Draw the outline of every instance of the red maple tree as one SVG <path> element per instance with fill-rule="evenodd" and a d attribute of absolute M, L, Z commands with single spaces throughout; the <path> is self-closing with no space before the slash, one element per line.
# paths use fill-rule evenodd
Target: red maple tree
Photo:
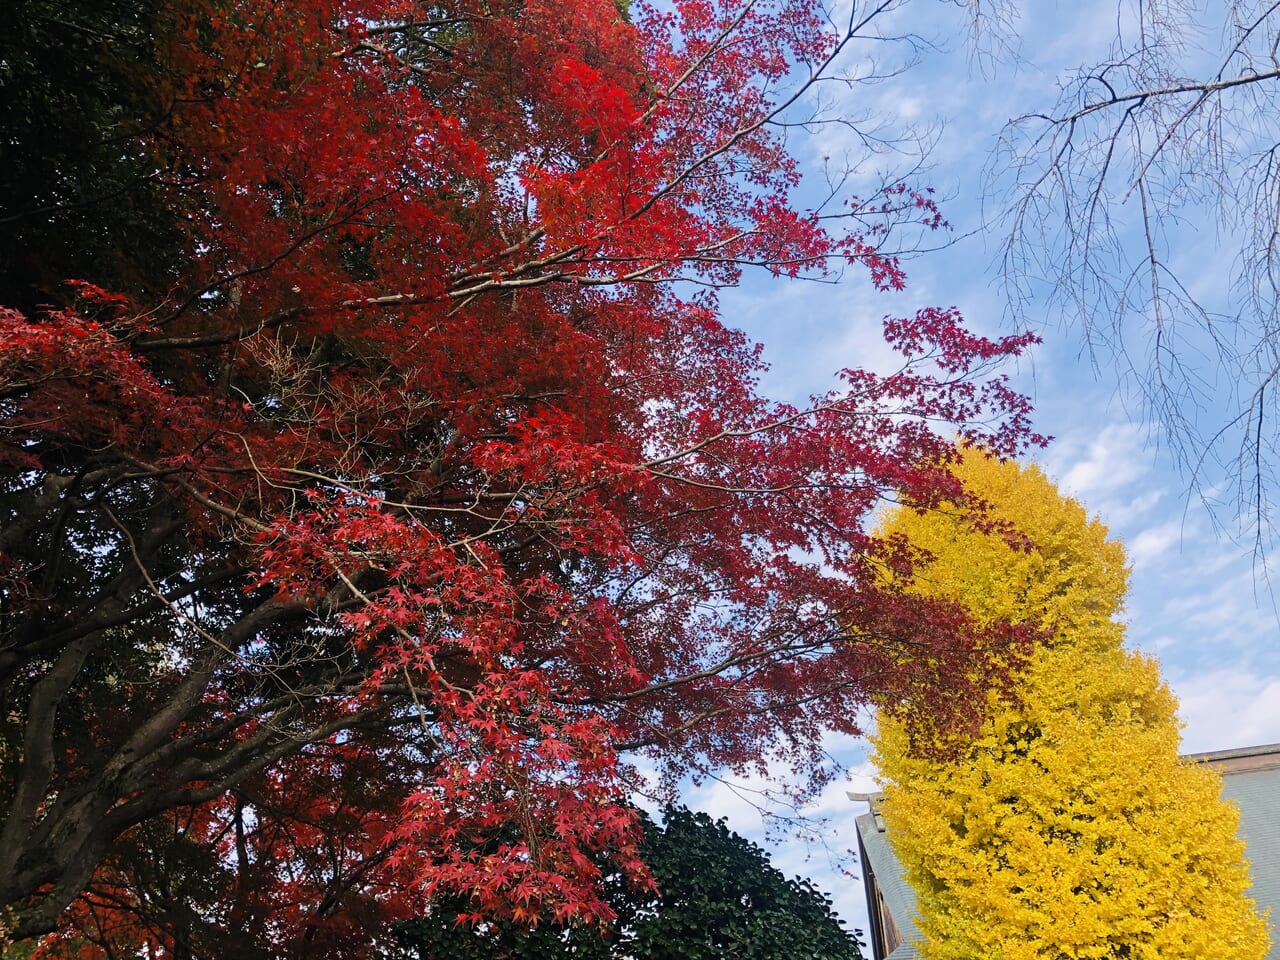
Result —
<path fill-rule="evenodd" d="M 809 276 L 860 264 L 879 288 L 901 287 L 902 271 L 878 244 L 896 222 L 940 223 L 931 199 L 901 183 L 819 212 L 796 209 L 797 166 L 782 137 L 784 118 L 866 27 L 832 23 L 811 0 L 692 0 L 626 12 L 610 0 L 294 0 L 273 4 L 194 0 L 172 6 L 159 50 L 168 112 L 132 140 L 153 158 L 154 188 L 188 240 L 162 295 L 79 282 L 70 301 L 33 314 L 0 309 L 2 685 L 7 716 L 0 748 L 0 898 L 18 938 L 63 928 L 44 948 L 51 955 L 129 943 L 189 956 L 194 927 L 231 929 L 270 956 L 307 951 L 322 937 L 361 957 L 382 925 L 444 889 L 470 897 L 476 915 L 594 919 L 608 912 L 595 887 L 604 861 L 641 876 L 626 754 L 641 751 L 674 777 L 694 766 L 753 767 L 780 756 L 821 783 L 823 733 L 856 730 L 859 707 L 872 700 L 964 723 L 1010 635 L 974 629 L 956 608 L 888 588 L 879 568 L 909 569 L 909 549 L 868 534 L 868 517 L 887 496 L 921 504 L 961 495 L 946 469 L 959 437 L 1008 456 L 1030 441 L 1026 403 L 989 367 L 1029 344 L 1026 335 L 993 341 L 967 333 L 953 311 L 931 310 L 884 326 L 905 365 L 892 376 L 845 370 L 843 387 L 799 410 L 758 396 L 759 350 L 718 318 L 714 293 L 749 265 Z"/>

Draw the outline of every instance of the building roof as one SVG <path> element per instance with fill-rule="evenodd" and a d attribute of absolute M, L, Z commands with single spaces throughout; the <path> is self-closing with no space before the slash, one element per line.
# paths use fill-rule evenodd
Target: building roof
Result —
<path fill-rule="evenodd" d="M 1235 774 L 1280 769 L 1280 743 L 1269 744 L 1237 748 L 1205 753 L 1184 755 L 1181 759 L 1210 765 L 1224 777 Z"/>
<path fill-rule="evenodd" d="M 917 911 L 915 892 L 906 881 L 900 864 L 892 850 L 878 811 L 878 799 L 871 799 L 872 811 L 855 818 L 865 870 L 875 878 L 877 887 L 887 909 L 906 941 L 891 952 L 885 960 L 917 960 L 920 956 L 915 944 L 920 938 L 915 922 Z"/>
<path fill-rule="evenodd" d="M 1223 779 L 1223 798 L 1234 802 L 1240 810 L 1239 836 L 1245 841 L 1252 882 L 1249 894 L 1262 912 L 1270 911 L 1273 923 L 1273 942 L 1265 960 L 1280 960 L 1280 937 L 1276 937 L 1274 924 L 1280 916 L 1280 743 L 1188 755 L 1184 759 L 1211 765 Z M 866 872 L 872 876 L 886 907 L 907 940 L 883 960 L 917 960 L 921 956 L 915 944 L 921 941 L 915 922 L 917 911 L 915 894 L 904 879 L 902 868 L 891 848 L 879 810 L 880 794 L 850 794 L 850 799 L 869 801 L 872 811 L 855 819 Z"/>

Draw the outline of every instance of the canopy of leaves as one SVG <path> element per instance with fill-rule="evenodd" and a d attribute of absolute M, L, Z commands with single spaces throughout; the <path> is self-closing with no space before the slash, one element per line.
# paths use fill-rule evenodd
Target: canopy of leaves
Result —
<path fill-rule="evenodd" d="M 760 848 L 704 814 L 669 808 L 660 827 L 641 815 L 645 834 L 640 853 L 657 887 L 639 886 L 616 874 L 608 878 L 608 901 L 617 918 L 605 928 L 548 924 L 531 929 L 503 922 L 474 925 L 455 922 L 457 908 L 467 904 L 438 903 L 434 914 L 409 921 L 397 927 L 398 950 L 388 955 L 398 960 L 549 960 L 560 957 L 584 960 L 715 960 L 734 956 L 750 960 L 861 960 L 856 935 L 845 930 L 831 909 L 830 901 L 808 881 L 784 877 Z"/>
<path fill-rule="evenodd" d="M 991 367 L 1032 341 L 972 336 L 953 311 L 929 309 L 884 327 L 905 366 L 888 377 L 846 369 L 839 388 L 798 409 L 759 395 L 760 352 L 719 319 L 714 292 L 750 267 L 821 278 L 854 267 L 883 289 L 903 285 L 901 266 L 878 247 L 898 224 L 938 225 L 928 192 L 899 181 L 803 210 L 784 135 L 814 84 L 836 72 L 869 21 L 835 21 L 810 0 L 690 0 L 621 14 L 612 0 L 295 0 L 23 5 L 33 22 L 3 37 L 18 232 L 9 239 L 0 330 L 0 906 L 16 937 L 53 933 L 46 953 L 366 956 L 382 933 L 438 896 L 461 896 L 486 917 L 608 922 L 600 880 L 615 869 L 644 878 L 627 755 L 645 751 L 673 783 L 692 766 L 760 769 L 780 756 L 818 787 L 831 772 L 821 735 L 856 731 L 860 706 L 882 696 L 971 727 L 1009 632 L 874 575 L 905 561 L 867 522 L 885 496 L 957 501 L 954 431 L 1012 455 L 1029 443 L 1028 406 Z M 70 143 L 47 141 L 37 118 L 47 109 L 94 128 Z"/>
<path fill-rule="evenodd" d="M 175 106 L 161 47 L 171 26 L 167 5 L 159 0 L 14 0 L 0 8 L 0 188 L 0 304 L 29 311 L 41 304 L 66 302 L 65 279 L 78 278 L 141 295 L 162 290 L 183 249 L 175 211 L 162 201 L 157 151 Z"/>
<path fill-rule="evenodd" d="M 1176 704 L 1151 660 L 1124 649 L 1119 613 L 1126 582 L 1124 551 L 1079 504 L 1063 497 L 1037 468 L 998 463 L 974 453 L 957 470 L 971 492 L 990 502 L 990 518 L 1012 524 L 1030 544 L 997 529 L 979 528 L 950 509 L 927 512 L 898 511 L 885 525 L 927 553 L 913 589 L 954 597 L 978 618 L 1004 617 L 1033 624 L 1046 634 L 1016 684 L 1014 699 L 992 692 L 993 715 L 977 736 L 949 738 L 950 760 L 924 755 L 909 742 L 901 722 L 884 716 L 876 738 L 877 762 L 885 785 L 884 818 L 919 902 L 924 956 L 932 960 L 1025 960 L 1055 958 L 1263 958 L 1269 946 L 1266 925 L 1245 893 L 1249 883 L 1235 809 L 1220 800 L 1221 783 L 1214 771 L 1179 761 Z"/>

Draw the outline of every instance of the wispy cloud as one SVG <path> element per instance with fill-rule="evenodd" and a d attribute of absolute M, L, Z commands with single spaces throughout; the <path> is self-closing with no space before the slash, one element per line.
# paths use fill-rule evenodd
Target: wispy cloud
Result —
<path fill-rule="evenodd" d="M 1201 752 L 1267 743 L 1280 742 L 1280 678 L 1239 667 L 1224 668 L 1197 673 L 1176 675 L 1168 679 L 1181 704 L 1180 714 L 1185 724 L 1183 752 Z"/>
<path fill-rule="evenodd" d="M 1133 483 L 1147 472 L 1149 457 L 1139 456 L 1144 446 L 1144 432 L 1140 427 L 1127 423 L 1110 423 L 1093 433 L 1092 438 L 1084 441 L 1072 437 L 1064 438 L 1058 448 L 1050 454 L 1051 460 L 1059 460 L 1059 471 L 1065 465 L 1065 472 L 1059 473 L 1059 481 L 1063 491 L 1092 505 L 1099 501 L 1115 499 L 1117 491 L 1131 491 Z"/>
<path fill-rule="evenodd" d="M 1156 560 L 1164 558 L 1170 551 L 1177 548 L 1182 542 L 1184 531 L 1184 525 L 1179 519 L 1173 519 L 1145 529 L 1126 543 L 1127 554 L 1135 567 L 1149 564 Z"/>

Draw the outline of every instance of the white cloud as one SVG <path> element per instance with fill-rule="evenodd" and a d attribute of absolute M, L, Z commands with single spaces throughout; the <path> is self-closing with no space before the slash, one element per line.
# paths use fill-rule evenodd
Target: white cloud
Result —
<path fill-rule="evenodd" d="M 1180 701 L 1180 715 L 1186 723 L 1183 738 L 1183 752 L 1202 752 L 1276 742 L 1280 742 L 1280 678 L 1257 672 L 1242 666 L 1227 666 L 1219 669 L 1170 677 L 1170 684 Z"/>
<path fill-rule="evenodd" d="M 763 395 L 802 406 L 813 395 L 840 386 L 835 376 L 842 369 L 857 368 L 885 374 L 901 367 L 902 359 L 883 339 L 881 320 L 886 315 L 901 313 L 902 298 L 879 293 L 863 280 L 858 267 L 849 267 L 850 280 L 838 285 L 802 280 L 769 280 L 753 275 L 742 287 L 721 293 L 722 315 L 728 325 L 741 328 L 764 345 L 764 358 L 770 369 L 760 378 Z"/>
<path fill-rule="evenodd" d="M 1093 506 L 1095 501 L 1109 499 L 1118 491 L 1127 489 L 1147 471 L 1148 456 L 1139 455 L 1145 445 L 1142 428 L 1128 423 L 1113 423 L 1104 427 L 1081 449 L 1072 450 L 1071 445 L 1064 441 L 1061 449 L 1050 456 L 1051 462 L 1075 452 L 1076 456 L 1065 469 L 1059 464 L 1060 485 L 1065 492 Z"/>
<path fill-rule="evenodd" d="M 1256 578 L 1256 574 L 1247 558 L 1231 557 L 1223 553 L 1205 552 L 1198 570 L 1195 561 L 1170 582 L 1171 587 L 1160 612 L 1181 622 L 1184 628 L 1195 630 L 1203 648 L 1210 656 L 1220 656 L 1223 650 L 1265 650 L 1273 646 L 1277 629 L 1276 612 Z M 1233 558 L 1235 569 L 1229 567 Z"/>
<path fill-rule="evenodd" d="M 1171 549 L 1177 548 L 1182 542 L 1184 532 L 1181 520 L 1174 519 L 1146 529 L 1126 542 L 1126 548 L 1129 558 L 1135 567 L 1148 564 L 1165 557 Z"/>

